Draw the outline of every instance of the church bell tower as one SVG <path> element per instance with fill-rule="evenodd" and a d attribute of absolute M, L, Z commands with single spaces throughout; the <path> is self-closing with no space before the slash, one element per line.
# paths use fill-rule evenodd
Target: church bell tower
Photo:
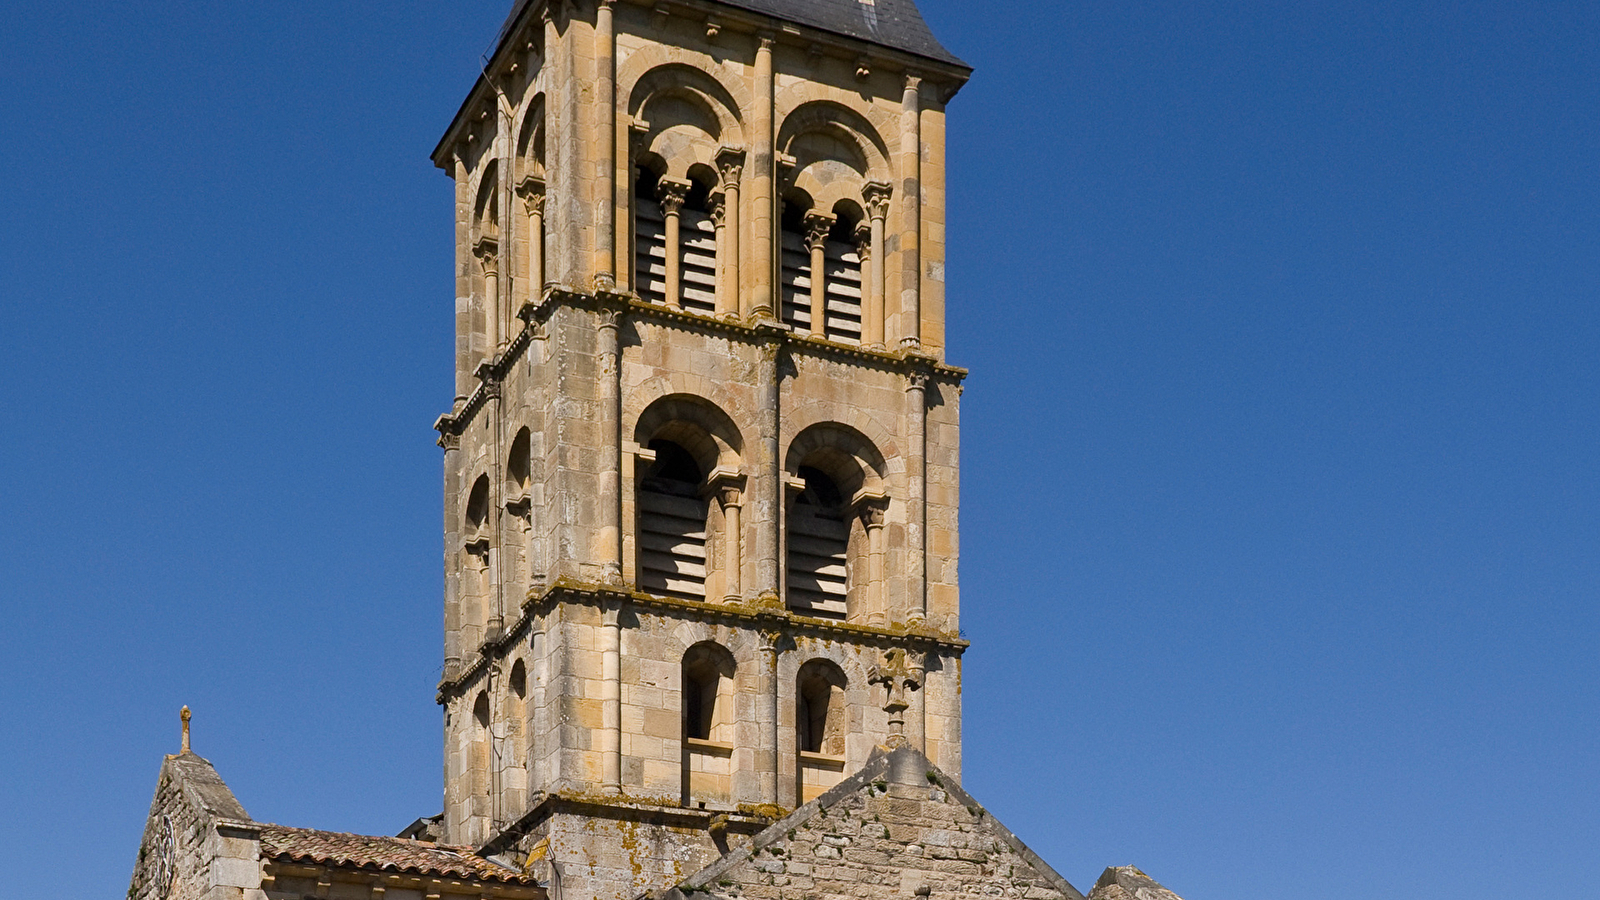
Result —
<path fill-rule="evenodd" d="M 971 71 L 938 43 L 910 0 L 521 0 L 503 25 L 493 54 L 432 157 L 455 180 L 456 290 L 455 400 L 436 425 L 444 451 L 445 666 L 436 697 L 445 710 L 445 840 L 514 859 L 573 897 L 624 900 L 695 870 L 864 765 L 875 747 L 910 744 L 955 778 L 962 767 L 958 580 L 958 431 L 961 370 L 945 363 L 945 106 Z"/>

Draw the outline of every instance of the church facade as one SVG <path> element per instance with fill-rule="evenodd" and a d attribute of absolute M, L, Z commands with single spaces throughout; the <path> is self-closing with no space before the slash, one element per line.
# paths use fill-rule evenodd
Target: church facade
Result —
<path fill-rule="evenodd" d="M 958 509 L 961 370 L 945 361 L 945 109 L 971 72 L 933 37 L 911 0 L 519 0 L 500 32 L 495 51 L 432 156 L 455 183 L 456 306 L 455 400 L 436 423 L 444 460 L 444 808 L 392 837 L 346 835 L 256 823 L 189 744 L 165 762 L 129 894 L 130 900 L 290 900 L 505 898 L 632 900 L 642 897 L 990 896 L 1037 900 L 1083 897 L 962 791 Z M 1171 896 L 1132 868 L 1108 870 L 1091 895 L 1100 900 Z"/>

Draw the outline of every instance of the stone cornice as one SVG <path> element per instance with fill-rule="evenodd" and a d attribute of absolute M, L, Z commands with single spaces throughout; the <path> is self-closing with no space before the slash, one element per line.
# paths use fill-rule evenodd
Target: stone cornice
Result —
<path fill-rule="evenodd" d="M 476 852 L 486 857 L 514 848 L 519 841 L 546 819 L 563 813 L 601 819 L 624 820 L 654 820 L 672 826 L 706 832 L 714 818 L 724 817 L 729 832 L 750 836 L 756 835 L 788 810 L 780 808 L 741 808 L 736 811 L 709 810 L 686 807 L 675 797 L 648 798 L 569 791 L 556 791 L 535 795 L 527 811 Z"/>
<path fill-rule="evenodd" d="M 876 350 L 798 333 L 770 320 L 745 321 L 730 317 L 717 317 L 646 302 L 632 294 L 604 291 L 585 293 L 561 286 L 551 286 L 539 301 L 525 303 L 517 315 L 525 324 L 502 354 L 479 367 L 486 376 L 458 409 L 440 416 L 433 427 L 441 434 L 440 445 L 445 446 L 445 436 L 460 436 L 489 398 L 496 396 L 497 387 L 531 342 L 536 332 L 561 306 L 626 313 L 643 320 L 703 333 L 719 334 L 752 346 L 779 342 L 791 352 L 835 359 L 911 376 L 920 374 L 930 379 L 959 386 L 969 374 L 966 369 L 941 362 L 917 348 Z"/>
<path fill-rule="evenodd" d="M 815 53 L 824 53 L 849 62 L 859 69 L 916 72 L 937 83 L 940 103 L 948 103 L 971 76 L 973 69 L 963 64 L 944 62 L 898 49 L 729 6 L 710 0 L 628 0 L 629 5 L 646 7 L 652 10 L 669 9 L 669 13 L 715 23 L 715 31 L 771 36 L 775 40 Z M 529 37 L 529 28 L 539 28 L 540 16 L 531 14 L 546 7 L 549 2 L 530 2 L 501 34 L 489 60 L 437 144 L 431 156 L 438 168 L 448 170 L 455 145 L 462 140 L 468 127 L 477 120 L 474 114 L 492 96 L 487 75 L 504 78 L 509 58 L 530 41 L 538 44 L 543 36 Z"/>
<path fill-rule="evenodd" d="M 970 644 L 962 638 L 920 625 L 874 626 L 803 616 L 778 605 L 758 600 L 735 603 L 678 599 L 634 591 L 624 587 L 559 582 L 547 588 L 530 591 L 521 608 L 520 617 L 498 637 L 484 643 L 456 677 L 440 680 L 435 701 L 442 704 L 472 687 L 500 659 L 525 637 L 535 619 L 565 604 L 598 607 L 625 605 L 642 612 L 713 622 L 751 629 L 885 648 L 906 648 L 921 651 L 937 651 L 960 656 Z"/>

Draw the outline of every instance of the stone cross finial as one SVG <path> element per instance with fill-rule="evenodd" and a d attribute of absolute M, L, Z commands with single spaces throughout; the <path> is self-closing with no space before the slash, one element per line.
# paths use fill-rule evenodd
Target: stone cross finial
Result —
<path fill-rule="evenodd" d="M 181 708 L 180 717 L 182 724 L 182 730 L 181 753 L 187 754 L 191 752 L 190 728 L 191 712 L 186 705 Z"/>
<path fill-rule="evenodd" d="M 885 685 L 886 697 L 883 708 L 889 717 L 890 747 L 898 747 L 907 743 L 905 723 L 905 712 L 909 707 L 908 692 L 920 688 L 920 673 L 909 664 L 904 650 L 896 648 L 886 651 L 883 663 L 872 667 L 869 673 L 869 683 Z"/>

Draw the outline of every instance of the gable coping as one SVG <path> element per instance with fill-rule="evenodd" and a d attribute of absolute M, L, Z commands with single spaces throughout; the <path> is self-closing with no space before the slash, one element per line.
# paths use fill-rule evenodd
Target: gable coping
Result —
<path fill-rule="evenodd" d="M 688 900 L 687 892 L 702 891 L 732 869 L 753 859 L 763 849 L 787 837 L 788 832 L 808 822 L 819 813 L 869 785 L 881 781 L 896 781 L 893 775 L 910 771 L 937 779 L 937 786 L 969 809 L 974 809 L 995 828 L 1015 853 L 1035 869 L 1068 900 L 1087 900 L 1083 895 L 960 786 L 958 782 L 940 769 L 918 750 L 909 746 L 891 749 L 879 746 L 860 770 L 754 836 L 749 846 L 732 852 L 666 890 L 640 895 L 655 900 Z"/>

